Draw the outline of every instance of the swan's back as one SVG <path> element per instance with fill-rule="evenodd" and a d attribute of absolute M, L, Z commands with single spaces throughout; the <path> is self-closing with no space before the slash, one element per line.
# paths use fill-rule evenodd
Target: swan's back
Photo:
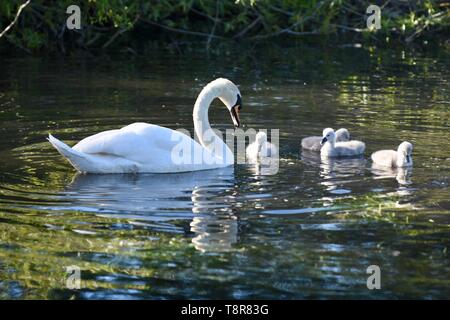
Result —
<path fill-rule="evenodd" d="M 396 166 L 397 156 L 397 151 L 391 150 L 382 150 L 374 152 L 371 156 L 372 160 L 375 164 L 387 167 L 394 167 Z"/>
<path fill-rule="evenodd" d="M 340 157 L 353 156 L 358 156 L 363 154 L 365 150 L 365 143 L 357 140 L 351 140 L 353 141 L 339 142 L 335 143 L 334 156 Z"/>
<path fill-rule="evenodd" d="M 348 130 L 344 128 L 340 128 L 335 132 L 336 136 L 336 142 L 341 142 L 350 141 L 350 134 Z"/>
<path fill-rule="evenodd" d="M 309 137 L 303 138 L 301 142 L 301 145 L 303 149 L 314 151 L 320 151 L 321 147 L 321 143 L 322 137 L 320 136 L 311 136 Z"/>
<path fill-rule="evenodd" d="M 94 154 L 107 154 L 125 157 L 147 156 L 155 156 L 147 151 L 154 149 L 160 152 L 163 150 L 170 152 L 182 140 L 194 143 L 195 147 L 199 147 L 195 141 L 178 131 L 156 125 L 144 123 L 134 123 L 119 129 L 102 132 L 86 138 L 76 144 L 73 149 L 83 153 Z"/>

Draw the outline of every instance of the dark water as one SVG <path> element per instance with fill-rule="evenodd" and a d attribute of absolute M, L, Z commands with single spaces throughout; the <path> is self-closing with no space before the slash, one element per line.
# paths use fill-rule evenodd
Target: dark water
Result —
<path fill-rule="evenodd" d="M 155 53 L 145 57 L 47 59 L 33 58 L 1 58 L 0 75 L 0 298 L 158 299 L 187 298 L 450 298 L 450 190 L 450 137 L 449 133 L 450 101 L 450 52 L 443 49 L 421 52 L 369 48 L 311 48 L 294 46 L 289 48 L 274 47 L 241 51 L 226 50 L 220 55 Z M 198 93 L 207 82 L 219 76 L 229 77 L 240 86 L 244 105 L 240 118 L 247 128 L 280 129 L 280 169 L 277 175 L 257 175 L 253 167 L 244 165 L 218 170 L 173 175 L 78 175 L 45 140 L 48 131 L 70 144 L 92 134 L 138 121 L 192 130 L 192 107 Z M 314 154 L 301 153 L 299 148 L 301 137 L 319 134 L 327 126 L 348 128 L 354 138 L 367 142 L 366 160 L 321 162 Z M 370 153 L 379 149 L 394 148 L 404 139 L 414 143 L 414 167 L 411 171 L 382 172 L 371 169 Z M 225 109 L 218 102 L 210 111 L 211 124 L 218 129 L 231 128 L 231 121 Z M 66 266 L 81 267 L 81 290 L 71 290 L 66 287 Z M 368 290 L 366 268 L 377 264 L 381 270 L 381 290 Z"/>

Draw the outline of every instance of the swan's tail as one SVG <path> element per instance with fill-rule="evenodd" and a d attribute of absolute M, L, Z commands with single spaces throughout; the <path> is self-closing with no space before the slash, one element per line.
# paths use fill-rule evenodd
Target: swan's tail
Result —
<path fill-rule="evenodd" d="M 76 169 L 81 172 L 88 172 L 90 167 L 92 164 L 92 160 L 89 155 L 83 153 L 75 150 L 56 138 L 49 134 L 49 136 L 47 139 L 59 153 L 67 159 L 72 165 Z"/>

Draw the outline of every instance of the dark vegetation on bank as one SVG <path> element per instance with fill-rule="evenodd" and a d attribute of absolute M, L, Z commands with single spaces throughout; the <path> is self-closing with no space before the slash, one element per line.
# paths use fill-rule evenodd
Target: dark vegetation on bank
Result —
<path fill-rule="evenodd" d="M 417 1 L 395 0 L 373 1 L 357 0 L 167 0 L 162 1 L 104 0 L 83 0 L 79 1 L 67 0 L 32 0 L 25 6 L 26 0 L 7 0 L 0 2 L 0 49 L 5 50 L 20 50 L 28 53 L 51 52 L 68 53 L 76 49 L 91 51 L 117 50 L 135 53 L 140 51 L 142 43 L 163 44 L 179 48 L 186 44 L 195 42 L 207 50 L 220 42 L 252 42 L 271 41 L 278 38 L 290 37 L 307 39 L 316 38 L 350 37 L 358 41 L 380 43 L 399 41 L 405 44 L 413 44 L 430 37 L 436 37 L 446 43 L 450 27 L 450 1 L 436 0 L 421 0 Z M 368 17 L 366 10 L 371 3 L 381 6 L 381 30 L 368 30 L 366 22 Z M 67 30 L 66 21 L 70 14 L 66 13 L 67 7 L 73 4 L 79 5 L 81 12 L 81 30 Z"/>

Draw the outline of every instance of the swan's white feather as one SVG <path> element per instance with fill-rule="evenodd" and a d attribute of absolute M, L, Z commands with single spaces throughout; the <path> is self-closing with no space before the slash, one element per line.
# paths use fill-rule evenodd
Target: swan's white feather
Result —
<path fill-rule="evenodd" d="M 365 150 L 365 143 L 357 140 L 350 140 L 352 141 L 340 142 L 336 142 L 335 147 L 333 152 L 331 152 L 331 156 L 338 157 L 345 157 L 358 156 L 363 154 Z"/>
<path fill-rule="evenodd" d="M 183 172 L 210 169 L 222 167 L 230 164 L 217 162 L 207 149 L 203 148 L 199 143 L 181 132 L 160 126 L 143 123 L 134 123 L 121 129 L 105 131 L 83 139 L 72 148 L 51 136 L 49 140 L 61 154 L 67 158 L 78 171 L 96 173 L 124 173 L 137 172 L 156 173 Z M 175 162 L 173 156 L 173 150 L 177 147 L 181 149 L 193 151 L 189 161 Z M 194 154 L 202 160 L 194 161 Z"/>
<path fill-rule="evenodd" d="M 393 150 L 381 150 L 374 152 L 371 156 L 372 161 L 377 164 L 382 166 L 389 167 L 394 167 L 396 166 L 397 156 L 397 151 Z"/>
<path fill-rule="evenodd" d="M 311 136 L 309 137 L 303 138 L 301 142 L 301 145 L 303 149 L 314 151 L 320 151 L 321 147 L 322 147 L 321 144 L 322 137 L 320 136 Z"/>
<path fill-rule="evenodd" d="M 363 155 L 365 148 L 365 143 L 357 140 L 353 140 L 341 142 L 336 142 L 336 134 L 332 128 L 327 128 L 323 130 L 323 139 L 324 143 L 321 149 L 321 157 L 324 158 L 354 157 Z"/>
<path fill-rule="evenodd" d="M 51 135 L 49 135 L 48 140 L 57 150 L 62 155 L 80 172 L 103 173 L 129 173 L 138 171 L 138 164 L 123 158 L 107 154 L 89 154 L 80 152 L 75 150 Z"/>
<path fill-rule="evenodd" d="M 168 160 L 167 158 L 175 146 L 183 139 L 187 136 L 180 132 L 167 128 L 156 125 L 144 123 L 134 123 L 120 129 L 102 132 L 86 138 L 82 140 L 72 148 L 77 151 L 90 154 L 107 154 L 125 158 L 135 161 L 144 163 L 150 161 L 150 162 Z"/>

